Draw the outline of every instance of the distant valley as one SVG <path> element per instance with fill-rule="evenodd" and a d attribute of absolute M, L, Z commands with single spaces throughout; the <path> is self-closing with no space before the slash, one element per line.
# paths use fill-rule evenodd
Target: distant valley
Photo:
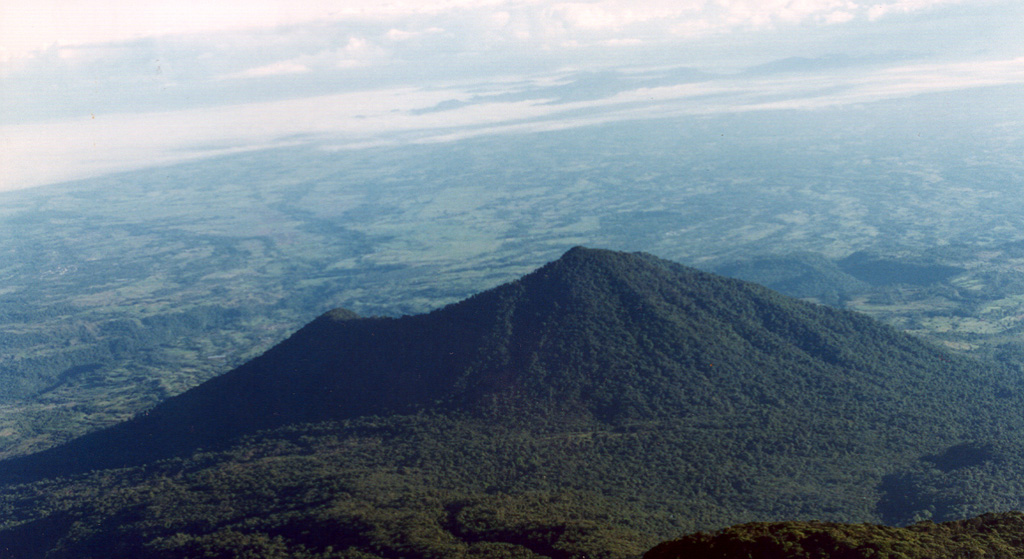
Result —
<path fill-rule="evenodd" d="M 806 113 L 763 112 L 740 121 L 725 115 L 645 123 L 642 132 L 628 123 L 429 145 L 333 152 L 300 146 L 229 156 L 0 195 L 0 438 L 0 457 L 37 451 L 122 420 L 255 357 L 326 310 L 340 305 L 364 315 L 397 316 L 428 311 L 520 276 L 577 244 L 647 252 L 698 267 L 763 283 L 788 294 L 862 312 L 957 350 L 993 356 L 1011 364 L 1020 354 L 1020 317 L 1024 316 L 1022 242 L 1020 135 L 1003 123 L 1020 115 L 989 111 L 986 94 L 949 93 Z M 951 103 L 972 107 L 938 125 L 926 115 Z M 956 124 L 962 120 L 977 129 L 966 152 Z M 901 267 L 909 281 L 890 281 L 883 275 Z M 867 254 L 859 268 L 849 259 Z M 962 161 L 945 156 L 962 151 Z"/>

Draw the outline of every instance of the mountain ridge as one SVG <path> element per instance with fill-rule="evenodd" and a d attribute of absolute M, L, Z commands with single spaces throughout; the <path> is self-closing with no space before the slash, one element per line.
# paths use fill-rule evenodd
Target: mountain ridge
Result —
<path fill-rule="evenodd" d="M 265 354 L 118 427 L 27 458 L 0 463 L 1 540 L 44 551 L 26 557 L 133 557 L 228 556 L 245 545 L 260 557 L 373 558 L 406 557 L 634 557 L 659 541 L 685 533 L 754 521 L 786 519 L 903 524 L 926 518 L 945 520 L 1024 506 L 1024 415 L 1024 382 L 1011 371 L 951 353 L 858 314 L 792 299 L 760 286 L 688 268 L 650 255 L 577 248 L 528 275 L 430 313 L 397 318 L 357 317 L 343 309 L 326 313 Z M 33 539 L 34 527 L 46 528 L 47 542 Z"/>
<path fill-rule="evenodd" d="M 902 368 L 901 388 L 925 393 L 935 381 L 932 367 L 963 377 L 973 365 L 861 315 L 796 301 L 756 285 L 703 272 L 648 255 L 575 247 L 560 258 L 519 279 L 426 314 L 398 318 L 358 317 L 346 310 L 329 311 L 256 359 L 164 403 L 133 420 L 44 453 L 0 465 L 0 470 L 54 474 L 130 465 L 225 444 L 241 435 L 288 424 L 437 409 L 478 413 L 486 407 L 510 409 L 519 414 L 590 416 L 609 422 L 670 416 L 698 409 L 703 414 L 782 404 L 840 411 L 854 394 L 878 400 L 879 418 L 899 412 L 886 371 Z M 761 383 L 757 375 L 769 369 L 774 377 Z M 44 462 L 63 464 L 62 471 L 44 467 Z M 97 448 L 119 448 L 119 453 L 97 452 Z M 916 360 L 913 368 L 900 363 L 900 359 Z M 858 374 L 856 384 L 846 378 Z"/>

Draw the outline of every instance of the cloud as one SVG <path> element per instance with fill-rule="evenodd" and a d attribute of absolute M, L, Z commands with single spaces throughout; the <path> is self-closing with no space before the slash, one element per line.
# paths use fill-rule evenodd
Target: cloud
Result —
<path fill-rule="evenodd" d="M 267 145 L 286 134 L 344 134 L 348 143 L 383 141 L 373 134 L 444 136 L 510 129 L 544 121 L 544 126 L 572 126 L 572 113 L 585 122 L 645 115 L 820 106 L 1018 80 L 1018 57 L 1024 54 L 1024 40 L 1016 24 L 1024 14 L 1024 3 L 1016 0 L 544 0 L 248 0 L 242 10 L 236 2 L 125 0 L 0 0 L 0 76 L 4 79 L 0 118 L 3 131 L 0 167 L 6 184 L 37 184 L 46 177 L 63 179 L 72 169 L 114 169 L 118 161 L 163 161 L 182 156 L 171 145 L 192 145 L 207 135 L 233 146 Z M 720 75 L 699 86 L 666 80 L 657 84 L 605 83 L 603 78 L 625 68 L 642 73 L 654 66 L 671 69 L 685 66 Z M 726 80 L 726 73 L 792 56 L 827 63 L 801 66 L 782 79 L 778 68 Z M 937 61 L 998 58 L 1002 63 L 910 65 L 909 61 Z M 840 68 L 827 64 L 829 54 L 871 62 Z M 315 108 L 328 100 L 352 104 L 355 114 Z M 565 79 L 564 89 L 541 92 L 538 82 Z M 385 110 L 371 98 L 380 91 L 406 91 L 379 95 L 395 105 Z M 174 127 L 191 119 L 202 124 L 185 133 Z M 417 105 L 423 91 L 435 92 L 432 104 Z M 303 105 L 279 104 L 298 96 L 309 97 Z M 164 130 L 159 141 L 137 131 Z M 895 57 L 879 56 L 892 50 L 912 54 Z M 573 71 L 590 71 L 589 83 Z M 290 114 L 307 110 L 318 119 Z"/>
<path fill-rule="evenodd" d="M 920 11 L 961 0 L 655 0 L 640 2 L 632 0 L 547 1 L 531 0 L 351 0 L 340 2 L 332 0 L 249 0 L 244 4 L 206 0 L 87 0 L 71 2 L 60 0 L 7 0 L 0 4 L 0 62 L 22 57 L 53 45 L 66 46 L 110 43 L 171 35 L 195 35 L 259 29 L 283 29 L 298 25 L 345 23 L 364 25 L 390 25 L 387 37 L 395 42 L 446 26 L 443 22 L 476 14 L 477 32 L 496 33 L 507 31 L 506 38 L 522 41 L 544 39 L 553 45 L 568 41 L 585 44 L 593 33 L 595 42 L 612 39 L 611 34 L 622 32 L 649 40 L 654 36 L 691 36 L 697 31 L 720 33 L 737 30 L 809 23 L 834 24 L 860 19 L 876 20 L 889 15 Z M 408 28 L 392 24 L 414 21 L 430 23 L 423 28 Z"/>
<path fill-rule="evenodd" d="M 644 44 L 644 40 L 633 38 L 614 38 L 602 42 L 601 44 L 608 46 L 616 47 L 621 46 L 636 46 Z"/>
<path fill-rule="evenodd" d="M 310 67 L 296 60 L 287 60 L 229 74 L 223 77 L 225 79 L 237 79 L 260 78 L 275 76 L 306 73 L 311 71 Z"/>
<path fill-rule="evenodd" d="M 863 82 L 858 88 L 860 92 L 880 97 L 890 97 L 914 95 L 919 93 L 1024 83 L 1024 57 L 1007 60 L 974 61 L 962 63 L 913 65 L 886 69 L 879 72 Z"/>
<path fill-rule="evenodd" d="M 669 118 L 687 115 L 774 110 L 804 110 L 865 103 L 928 93 L 991 86 L 1024 85 L 1024 57 L 1010 59 L 948 64 L 913 64 L 890 68 L 857 66 L 822 72 L 757 75 L 700 75 L 663 69 L 634 70 L 619 74 L 619 85 L 598 95 L 579 95 L 557 100 L 557 88 L 574 89 L 574 84 L 593 84 L 593 74 L 561 74 L 496 82 L 450 84 L 413 88 L 395 88 L 239 105 L 143 114 L 101 115 L 91 118 L 0 127 L 0 190 L 17 188 L 241 150 L 287 145 L 297 139 L 342 148 L 362 146 L 445 141 L 478 135 L 561 129 L 613 121 Z M 201 148 L 209 145 L 223 146 L 216 150 Z"/>
<path fill-rule="evenodd" d="M 430 35 L 440 34 L 444 32 L 444 29 L 437 27 L 431 27 L 420 31 L 410 31 L 393 28 L 388 31 L 385 35 L 387 40 L 395 42 L 402 42 Z"/>
<path fill-rule="evenodd" d="M 875 20 L 893 14 L 903 14 L 927 9 L 944 4 L 950 4 L 959 3 L 963 0 L 891 0 L 888 2 L 871 4 L 867 10 L 867 15 L 870 20 Z"/>
<path fill-rule="evenodd" d="M 700 0 L 653 1 L 640 3 L 620 0 L 600 0 L 585 2 L 564 2 L 555 4 L 547 11 L 567 32 L 581 34 L 591 32 L 619 32 L 643 27 L 651 31 L 680 30 L 682 35 L 692 36 L 698 33 L 720 33 L 748 29 L 762 29 L 810 23 L 823 24 L 845 23 L 857 19 L 877 19 L 891 13 L 905 13 L 922 10 L 943 4 L 955 3 L 960 0 L 895 0 L 888 3 L 879 3 L 875 0 Z"/>
<path fill-rule="evenodd" d="M 837 24 L 849 22 L 856 17 L 853 12 L 838 10 L 827 14 L 824 18 L 824 22 L 828 24 Z"/>
<path fill-rule="evenodd" d="M 679 5 L 663 4 L 656 2 L 626 4 L 614 1 L 604 1 L 600 2 L 573 2 L 556 4 L 550 11 L 569 28 L 579 30 L 619 30 L 634 25 L 659 20 L 676 20 L 687 13 L 695 12 L 692 1 L 688 7 L 686 2 L 680 2 Z"/>
<path fill-rule="evenodd" d="M 299 56 L 223 75 L 217 79 L 237 79 L 266 78 L 292 74 L 302 74 L 317 70 L 326 70 L 342 68 L 353 68 L 367 66 L 374 62 L 386 59 L 388 55 L 386 50 L 362 37 L 350 37 L 344 46 L 324 50 L 311 54 Z"/>

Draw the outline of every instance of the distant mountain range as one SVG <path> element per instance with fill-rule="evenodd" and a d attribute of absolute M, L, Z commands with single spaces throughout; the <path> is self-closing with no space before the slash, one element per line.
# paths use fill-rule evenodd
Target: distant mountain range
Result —
<path fill-rule="evenodd" d="M 518 280 L 428 314 L 398 318 L 362 318 L 342 309 L 325 314 L 259 358 L 159 405 L 131 421 L 38 454 L 1 463 L 0 540 L 17 557 L 234 557 L 245 551 L 258 557 L 629 557 L 670 536 L 747 521 L 819 519 L 899 524 L 922 519 L 944 520 L 1024 506 L 1024 487 L 1017 474 L 1024 465 L 1024 379 L 996 365 L 957 356 L 858 314 L 792 299 L 760 286 L 695 270 L 645 254 L 574 248 L 559 259 Z"/>

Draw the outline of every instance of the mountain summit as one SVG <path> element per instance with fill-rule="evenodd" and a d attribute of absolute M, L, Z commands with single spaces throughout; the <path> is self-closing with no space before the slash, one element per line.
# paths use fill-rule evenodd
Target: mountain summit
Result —
<path fill-rule="evenodd" d="M 36 455 L 0 463 L 0 541 L 14 557 L 231 557 L 235 556 L 345 558 L 428 557 L 633 558 L 652 544 L 680 534 L 752 521 L 807 520 L 900 524 L 923 519 L 950 520 L 986 512 L 1024 507 L 1019 472 L 1024 469 L 1024 382 L 1017 373 L 943 351 L 864 316 L 795 300 L 751 283 L 728 279 L 643 254 L 577 248 L 520 279 L 427 314 L 397 318 L 361 318 L 341 309 L 324 314 L 257 359 L 174 398 L 133 420 Z"/>
<path fill-rule="evenodd" d="M 526 423 L 534 416 L 590 418 L 609 423 L 681 416 L 715 416 L 773 408 L 835 415 L 852 406 L 861 418 L 865 401 L 876 421 L 898 416 L 907 395 L 919 395 L 932 405 L 952 404 L 958 396 L 940 386 L 970 373 L 971 365 L 861 315 L 797 301 L 753 284 L 713 275 L 648 255 L 577 247 L 525 277 L 427 314 L 397 318 L 359 318 L 346 310 L 329 311 L 259 358 L 170 400 L 131 421 L 33 457 L 10 462 L 8 469 L 53 474 L 129 465 L 225 444 L 242 435 L 287 424 L 431 410 L 513 418 Z"/>

